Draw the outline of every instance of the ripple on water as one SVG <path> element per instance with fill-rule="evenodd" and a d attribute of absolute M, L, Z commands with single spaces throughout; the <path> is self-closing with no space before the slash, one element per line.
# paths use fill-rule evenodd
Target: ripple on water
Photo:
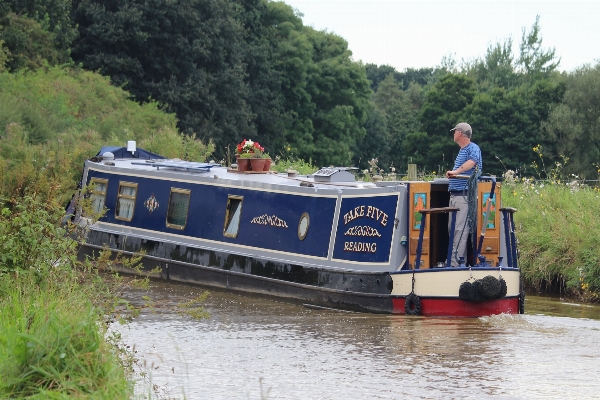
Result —
<path fill-rule="evenodd" d="M 128 344 L 134 345 L 147 365 L 157 367 L 151 370 L 151 381 L 168 390 L 170 398 L 205 399 L 269 398 L 278 399 L 333 399 L 364 398 L 375 399 L 428 398 L 432 399 L 469 398 L 531 399 L 540 398 L 592 398 L 600 392 L 597 376 L 600 366 L 600 320 L 539 315 L 503 315 L 474 319 L 426 318 L 335 312 L 309 309 L 296 304 L 214 291 L 205 305 L 211 315 L 211 319 L 198 321 L 180 317 L 171 312 L 144 313 L 126 328 L 118 328 Z M 156 301 L 174 304 L 197 295 L 198 289 L 182 286 L 155 284 L 150 295 Z"/>

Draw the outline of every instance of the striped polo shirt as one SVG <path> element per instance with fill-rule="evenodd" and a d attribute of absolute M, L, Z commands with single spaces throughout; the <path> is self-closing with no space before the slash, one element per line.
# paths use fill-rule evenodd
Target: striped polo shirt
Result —
<path fill-rule="evenodd" d="M 454 170 L 458 169 L 462 165 L 468 160 L 472 160 L 478 165 L 480 172 L 482 169 L 482 162 L 481 151 L 478 145 L 472 142 L 463 148 L 461 148 L 456 158 L 453 169 Z M 449 191 L 461 191 L 467 189 L 467 179 L 449 179 Z M 474 167 L 467 171 L 463 171 L 460 175 L 466 175 L 470 176 L 474 171 Z"/>

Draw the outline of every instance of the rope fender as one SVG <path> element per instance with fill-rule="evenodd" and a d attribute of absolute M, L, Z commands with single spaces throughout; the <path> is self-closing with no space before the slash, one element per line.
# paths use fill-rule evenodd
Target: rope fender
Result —
<path fill-rule="evenodd" d="M 459 290 L 459 298 L 462 300 L 472 302 L 479 302 L 489 300 L 499 299 L 505 297 L 507 293 L 507 288 L 506 281 L 502 278 L 498 279 L 491 275 L 489 275 L 479 280 L 472 282 L 466 281 L 461 284 Z"/>
<path fill-rule="evenodd" d="M 412 315 L 416 316 L 421 314 L 421 309 L 422 307 L 420 297 L 413 292 L 411 292 L 405 299 L 405 303 L 404 307 L 405 309 L 405 313 L 408 315 Z"/>

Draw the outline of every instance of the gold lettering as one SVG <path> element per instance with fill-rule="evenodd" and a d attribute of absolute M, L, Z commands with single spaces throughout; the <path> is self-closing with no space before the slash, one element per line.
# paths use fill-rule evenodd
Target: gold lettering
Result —
<path fill-rule="evenodd" d="M 357 252 L 365 252 L 376 253 L 377 249 L 376 243 L 353 242 L 344 242 L 344 251 Z"/>
<path fill-rule="evenodd" d="M 376 207 L 369 205 L 367 206 L 364 205 L 353 208 L 344 215 L 344 225 L 345 225 L 356 219 L 360 217 L 365 217 L 373 219 L 380 222 L 381 226 L 386 226 L 389 218 L 387 214 L 381 210 Z"/>
<path fill-rule="evenodd" d="M 383 217 L 381 221 L 381 225 L 383 226 L 387 226 L 386 225 L 388 221 L 388 215 L 385 213 L 383 213 Z"/>
<path fill-rule="evenodd" d="M 352 220 L 351 217 L 351 215 L 352 211 L 350 211 L 344 215 L 344 223 L 345 225 Z"/>

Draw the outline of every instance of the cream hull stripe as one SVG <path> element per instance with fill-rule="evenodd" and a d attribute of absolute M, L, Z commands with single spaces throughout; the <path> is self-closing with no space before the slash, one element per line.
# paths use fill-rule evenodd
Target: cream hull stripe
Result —
<path fill-rule="evenodd" d="M 448 271 L 435 271 L 419 273 L 414 274 L 415 278 L 415 294 L 426 297 L 429 296 L 440 297 L 457 297 L 459 293 L 460 284 L 470 279 L 471 273 L 475 280 L 491 275 L 497 278 L 501 276 L 506 281 L 507 287 L 507 296 L 517 296 L 520 292 L 519 280 L 520 276 L 520 271 L 516 270 L 504 270 L 500 273 L 500 269 L 486 270 L 453 270 L 449 269 Z M 399 295 L 404 296 L 409 294 L 412 290 L 412 280 L 413 274 L 407 273 L 402 274 L 391 274 L 393 281 L 393 286 L 392 295 Z"/>

